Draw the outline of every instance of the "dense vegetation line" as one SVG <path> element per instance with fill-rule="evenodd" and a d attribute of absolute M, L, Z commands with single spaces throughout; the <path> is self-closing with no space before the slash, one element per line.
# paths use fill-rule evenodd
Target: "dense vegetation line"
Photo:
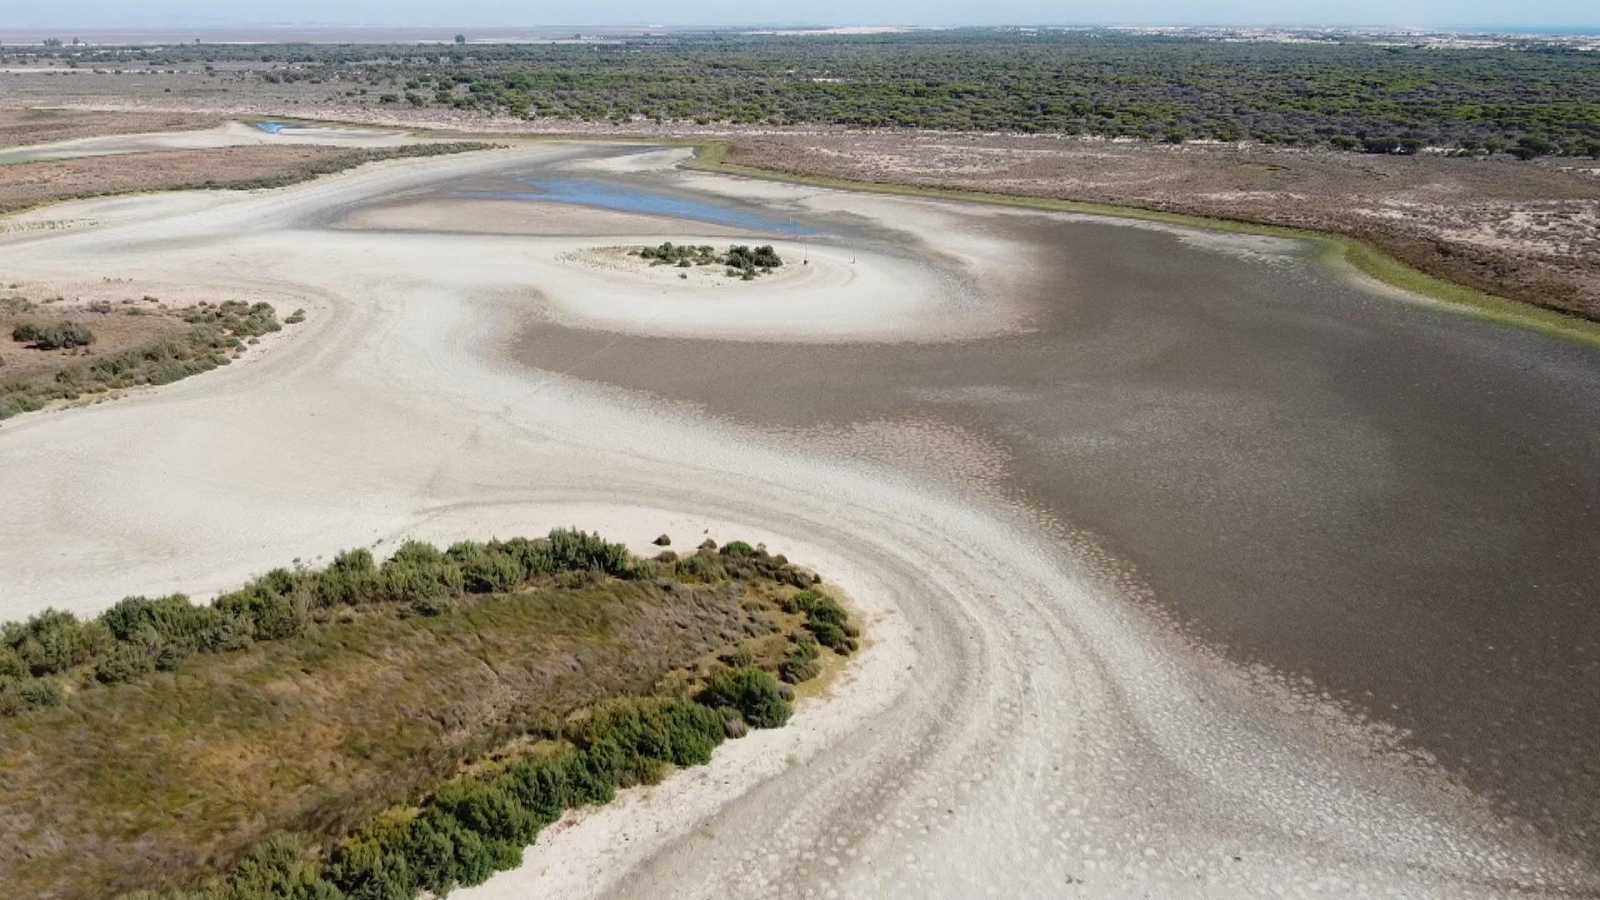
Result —
<path fill-rule="evenodd" d="M 129 597 L 89 621 L 54 610 L 0 627 L 0 692 L 9 718 L 0 719 L 0 784 L 10 800 L 0 827 L 0 880 L 30 896 L 69 898 L 118 896 L 180 900 L 400 898 L 443 893 L 518 864 L 523 848 L 566 809 L 608 801 L 618 788 L 656 781 L 674 766 L 704 764 L 720 741 L 788 721 L 794 685 L 818 677 L 829 659 L 857 649 L 857 630 L 816 576 L 743 541 L 643 560 L 595 535 L 560 528 L 541 539 L 459 543 L 444 550 L 410 541 L 381 563 L 366 549 L 342 552 L 325 568 L 276 569 L 203 605 L 182 596 Z"/>
<path fill-rule="evenodd" d="M 838 189 L 954 200 L 1020 208 L 1088 214 L 1157 222 L 1209 230 L 1306 240 L 1319 245 L 1324 261 L 1337 267 L 1345 267 L 1385 285 L 1446 306 L 1458 312 L 1600 348 L 1600 323 L 1555 310 L 1511 300 L 1414 268 L 1376 246 L 1347 235 L 1257 222 L 1216 218 L 1130 206 L 884 181 L 868 181 L 759 167 L 729 161 L 737 146 L 724 141 L 687 142 L 697 149 L 690 167 L 713 172 Z"/>
<path fill-rule="evenodd" d="M 202 303 L 175 314 L 190 328 L 177 336 L 162 337 L 138 347 L 95 357 L 73 357 L 51 370 L 6 377 L 4 357 L 0 357 L 0 420 L 25 412 L 41 410 L 52 402 L 76 400 L 84 396 L 143 386 L 163 385 L 228 364 L 259 337 L 282 329 L 271 304 L 229 300 L 218 304 Z M 75 320 L 29 320 L 15 326 L 12 339 L 43 351 L 89 347 L 96 339 L 91 326 Z M 15 316 L 43 313 L 35 303 L 8 297 L 0 309 Z M 132 306 L 127 313 L 147 314 L 142 308 Z M 288 321 L 303 321 L 303 313 L 296 312 Z"/>
<path fill-rule="evenodd" d="M 294 89 L 297 98 L 334 102 L 444 109 L 527 118 L 790 125 L 804 124 L 1097 135 L 1174 142 L 1197 139 L 1327 147 L 1382 153 L 1413 153 L 1424 147 L 1452 148 L 1466 154 L 1600 155 L 1600 58 L 1557 42 L 1528 39 L 1491 49 L 1408 46 L 1351 33 L 1314 35 L 1311 42 L 1239 41 L 1223 35 L 1140 35 L 1114 30 L 952 29 L 904 34 L 776 36 L 721 33 L 638 36 L 599 44 L 347 45 L 180 45 L 153 47 L 7 47 L 0 59 L 105 68 L 227 64 L 206 71 L 220 81 L 257 81 Z"/>

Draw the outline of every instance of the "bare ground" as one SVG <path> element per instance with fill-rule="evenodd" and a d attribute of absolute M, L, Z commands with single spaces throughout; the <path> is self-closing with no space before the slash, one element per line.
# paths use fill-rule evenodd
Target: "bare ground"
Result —
<path fill-rule="evenodd" d="M 244 78 L 219 79 L 194 72 L 145 75 L 77 72 L 0 75 L 0 88 L 11 103 L 125 110 L 121 115 L 286 115 L 378 124 L 480 132 L 735 139 L 731 161 L 786 172 L 1116 204 L 1336 232 L 1371 242 L 1418 269 L 1501 296 L 1587 318 L 1600 320 L 1600 161 L 1521 161 L 1402 157 L 1244 145 L 1158 145 L 1068 137 L 801 128 L 586 123 L 557 120 L 501 120 L 459 111 L 414 111 L 360 99 L 328 98 L 326 87 L 304 83 L 271 85 Z"/>

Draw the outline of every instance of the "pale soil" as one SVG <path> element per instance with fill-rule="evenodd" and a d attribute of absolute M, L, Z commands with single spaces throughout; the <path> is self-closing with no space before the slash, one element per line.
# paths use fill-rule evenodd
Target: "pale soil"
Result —
<path fill-rule="evenodd" d="M 548 147 L 384 163 L 277 192 L 89 200 L 21 217 L 99 224 L 0 236 L 0 269 L 45 283 L 89 268 L 140 286 L 176 280 L 223 296 L 292 295 L 316 324 L 233 366 L 107 407 L 27 416 L 0 429 L 0 492 L 17 515 L 0 519 L 0 590 L 7 619 L 52 606 L 90 612 L 130 592 L 215 591 L 290 558 L 312 560 L 351 545 L 538 533 L 557 524 L 596 528 L 645 552 L 656 533 L 763 541 L 842 583 L 867 620 L 875 642 L 827 702 L 806 706 L 791 726 L 732 743 L 712 763 L 556 829 L 527 854 L 525 865 L 461 896 L 736 896 L 774 894 L 1055 896 L 1078 884 L 1098 893 L 1140 895 L 1444 894 L 1469 897 L 1596 890 L 1593 873 L 1508 828 L 1483 804 L 1425 769 L 1403 763 L 1336 712 L 1185 649 L 1090 577 L 1079 558 L 1013 507 L 887 466 L 847 459 L 578 377 L 608 364 L 603 348 L 572 376 L 517 366 L 502 350 L 513 327 L 533 316 L 586 317 L 620 333 L 660 328 L 657 297 L 609 285 L 603 272 L 557 262 L 559 240 L 583 247 L 617 242 L 613 234 L 539 238 L 423 231 L 424 207 L 407 232 L 322 228 L 350 208 L 462 175 L 580 155 L 578 148 Z M 959 329 L 1013 329 L 1003 268 L 1027 269 L 1024 247 L 950 205 L 805 191 L 814 209 L 841 209 L 904 233 L 927 278 L 947 277 L 979 289 L 906 302 L 883 290 L 852 294 L 854 334 L 916 329 L 931 338 Z M 825 297 L 781 283 L 748 337 L 817 335 L 812 316 L 838 293 L 819 267 Z M 916 278 L 915 263 L 865 253 L 854 263 L 855 280 Z M 779 188 L 696 175 L 700 187 L 755 199 Z M 732 287 L 683 295 L 681 322 L 696 319 Z"/>
<path fill-rule="evenodd" d="M 312 144 L 322 146 L 368 148 L 391 147 L 415 141 L 402 131 L 314 126 L 287 126 L 276 132 L 270 132 L 242 122 L 226 122 L 211 129 L 99 135 L 56 142 L 10 146 L 0 152 L 0 163 L 30 162 L 169 150 L 201 150 L 245 146 L 287 146 Z"/>
<path fill-rule="evenodd" d="M 770 240 L 786 265 L 751 282 L 728 277 L 723 266 L 692 267 L 652 266 L 618 247 L 595 247 L 567 239 L 547 245 L 555 254 L 530 274 L 550 301 L 552 319 L 569 326 L 660 336 L 692 336 L 747 340 L 872 341 L 907 341 L 979 336 L 1007 329 L 994 310 L 974 310 L 965 302 L 969 294 L 927 267 L 875 253 L 866 253 L 824 245 Z M 642 235 L 639 244 L 654 245 L 666 240 L 691 244 L 716 243 L 713 235 L 673 232 Z"/>
<path fill-rule="evenodd" d="M 1437 156 L 1393 157 L 1330 151 L 1209 143 L 1175 146 L 1053 135 L 972 134 L 827 128 L 632 123 L 623 126 L 555 120 L 510 120 L 445 110 L 409 110 L 394 105 L 327 96 L 327 86 L 216 79 L 193 74 L 148 78 L 87 73 L 0 76 L 9 103 L 133 111 L 239 115 L 295 115 L 402 128 L 429 128 L 486 133 L 732 139 L 737 146 L 733 161 L 790 172 L 1109 203 L 1331 231 L 1367 240 L 1422 270 L 1510 298 L 1591 318 L 1600 317 L 1600 234 L 1592 224 L 1600 208 L 1600 169 L 1590 160 L 1484 161 Z"/>

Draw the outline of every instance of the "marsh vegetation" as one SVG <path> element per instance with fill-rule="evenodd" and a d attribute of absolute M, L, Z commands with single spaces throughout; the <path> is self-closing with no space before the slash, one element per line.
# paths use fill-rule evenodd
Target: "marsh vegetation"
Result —
<path fill-rule="evenodd" d="M 792 683 L 817 676 L 822 653 L 847 654 L 855 646 L 830 628 L 854 629 L 811 573 L 740 541 L 671 561 L 643 560 L 591 533 L 557 529 L 544 538 L 433 545 L 407 542 L 382 560 L 366 549 L 346 550 L 324 567 L 277 568 L 203 605 L 180 595 L 126 598 L 91 620 L 52 610 L 0 628 L 0 756 L 17 762 L 0 771 L 9 813 L 0 823 L 0 880 L 23 895 L 60 898 L 161 897 L 176 900 L 264 900 L 268 898 L 406 898 L 475 883 L 516 864 L 540 830 L 571 807 L 608 802 L 617 789 L 658 780 L 673 767 L 703 764 L 726 738 L 786 723 L 791 714 Z M 803 671 L 789 663 L 799 655 L 814 663 Z"/>

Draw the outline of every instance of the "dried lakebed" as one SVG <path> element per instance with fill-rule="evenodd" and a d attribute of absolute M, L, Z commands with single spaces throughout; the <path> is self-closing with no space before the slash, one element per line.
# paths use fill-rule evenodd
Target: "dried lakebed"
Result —
<path fill-rule="evenodd" d="M 97 200 L 49 210 L 96 226 L 0 238 L 0 267 L 35 282 L 115 276 L 150 294 L 174 279 L 243 299 L 292 293 L 317 325 L 232 367 L 101 408 L 26 416 L 0 429 L 8 512 L 0 520 L 8 618 L 57 602 L 93 610 L 108 583 L 146 592 L 225 587 L 280 561 L 363 542 L 529 533 L 575 522 L 642 545 L 660 531 L 762 540 L 828 573 L 852 593 L 875 641 L 823 704 L 720 751 L 714 763 L 543 836 L 519 868 L 461 896 L 840 894 L 1212 894 L 1585 892 L 1600 889 L 1593 863 L 1595 696 L 1595 557 L 1598 365 L 1584 349 L 1374 295 L 1316 267 L 1296 245 L 1066 216 L 1003 212 L 672 172 L 670 152 L 544 146 L 380 166 L 273 193 Z M 562 253 L 667 240 L 776 244 L 784 257 L 809 252 L 819 274 L 707 293 L 570 266 Z M 469 196 L 573 175 L 782 217 L 812 233 L 802 237 L 564 203 Z"/>

